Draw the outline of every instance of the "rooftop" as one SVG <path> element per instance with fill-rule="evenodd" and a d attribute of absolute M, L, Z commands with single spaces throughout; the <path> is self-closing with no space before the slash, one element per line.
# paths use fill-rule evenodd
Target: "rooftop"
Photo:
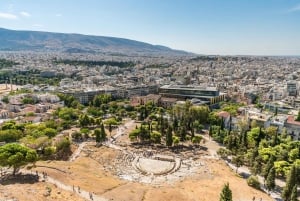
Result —
<path fill-rule="evenodd" d="M 186 85 L 163 85 L 165 86 L 161 86 L 160 88 L 165 89 L 177 89 L 192 90 L 197 90 L 212 91 L 217 91 L 219 90 L 215 87 L 208 87 L 202 86 Z"/>

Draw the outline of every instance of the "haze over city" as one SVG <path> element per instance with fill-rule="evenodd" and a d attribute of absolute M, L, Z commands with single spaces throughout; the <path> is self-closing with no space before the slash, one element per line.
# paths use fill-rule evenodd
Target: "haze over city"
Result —
<path fill-rule="evenodd" d="M 0 2 L 0 27 L 18 30 L 30 30 L 69 33 L 77 33 L 90 35 L 109 36 L 132 39 L 149 43 L 167 46 L 174 49 L 178 49 L 200 54 L 243 55 L 300 55 L 300 1 L 296 0 L 287 1 L 281 0 L 268 0 L 264 1 L 256 0 L 249 1 L 231 0 L 227 1 L 215 0 L 208 1 L 198 0 L 181 1 L 177 0 L 166 0 L 162 1 L 156 0 L 149 1 L 143 0 L 114 0 L 110 1 L 96 0 L 79 0 L 75 1 L 69 0 L 45 0 L 41 2 L 33 0 L 9 0 Z"/>

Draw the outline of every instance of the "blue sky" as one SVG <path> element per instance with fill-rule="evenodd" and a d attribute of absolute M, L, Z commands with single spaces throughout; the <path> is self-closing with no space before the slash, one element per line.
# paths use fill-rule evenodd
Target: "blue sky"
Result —
<path fill-rule="evenodd" d="M 76 33 L 120 37 L 156 44 L 163 45 L 176 49 L 180 49 L 201 54 L 212 54 L 233 55 L 237 54 L 248 55 L 300 55 L 300 0 L 0 0 L 0 27 L 21 30 L 33 30 L 57 32 Z"/>

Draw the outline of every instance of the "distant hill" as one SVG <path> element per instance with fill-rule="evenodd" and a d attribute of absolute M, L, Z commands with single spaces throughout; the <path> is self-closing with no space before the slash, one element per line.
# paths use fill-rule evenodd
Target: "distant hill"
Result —
<path fill-rule="evenodd" d="M 50 32 L 28 31 L 19 31 L 0 28 L 0 51 L 38 51 L 53 52 L 82 53 L 106 53 L 132 55 L 192 55 L 192 54 L 184 51 L 176 50 L 160 45 L 154 45 L 138 41 L 114 37 L 96 36 L 76 34 L 54 33 Z"/>

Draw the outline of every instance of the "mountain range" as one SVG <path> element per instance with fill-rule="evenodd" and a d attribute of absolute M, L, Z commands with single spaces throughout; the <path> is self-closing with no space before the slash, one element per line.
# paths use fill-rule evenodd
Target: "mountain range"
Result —
<path fill-rule="evenodd" d="M 0 28 L 0 51 L 27 51 L 50 52 L 82 53 L 107 53 L 111 54 L 134 55 L 178 55 L 176 56 L 192 55 L 193 54 L 184 51 L 171 49 L 165 46 L 157 45 L 121 38 L 102 36 L 97 36 L 77 34 L 57 33 L 50 32 L 9 30 L 9 29 Z"/>

